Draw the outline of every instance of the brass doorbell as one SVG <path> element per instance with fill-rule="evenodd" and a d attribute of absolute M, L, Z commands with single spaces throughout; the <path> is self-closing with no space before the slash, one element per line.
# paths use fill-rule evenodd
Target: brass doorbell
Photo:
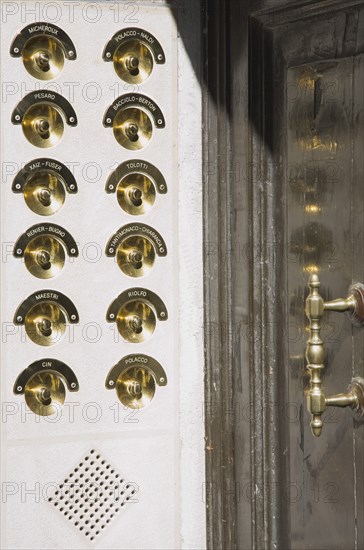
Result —
<path fill-rule="evenodd" d="M 78 257 L 78 248 L 76 243 L 70 233 L 60 226 L 53 224 L 36 224 L 27 230 L 18 240 L 15 244 L 13 253 L 16 258 L 24 258 L 25 265 L 29 272 L 37 278 L 46 279 L 53 278 L 61 272 L 65 263 L 66 253 L 71 257 Z"/>
<path fill-rule="evenodd" d="M 18 308 L 14 317 L 14 324 L 19 325 L 25 325 L 25 330 L 29 338 L 35 343 L 42 346 L 50 346 L 56 344 L 63 336 L 66 330 L 67 323 L 75 324 L 79 322 L 79 318 L 78 313 L 72 301 L 67 297 L 58 291 L 46 290 L 41 290 L 30 295 Z"/>
<path fill-rule="evenodd" d="M 12 57 L 22 57 L 23 63 L 28 73 L 37 79 L 44 80 L 50 80 L 58 76 L 64 67 L 65 58 L 69 60 L 75 60 L 77 56 L 75 47 L 69 36 L 61 29 L 55 25 L 43 22 L 39 22 L 28 25 L 14 39 L 10 49 L 10 53 Z"/>
<path fill-rule="evenodd" d="M 111 39 L 106 46 L 103 55 L 104 61 L 113 61 L 115 72 L 124 81 L 131 84 L 140 84 L 147 80 L 153 71 L 154 64 L 165 64 L 165 55 L 161 45 L 157 39 L 150 33 L 140 28 L 126 28 L 117 32 Z"/>
<path fill-rule="evenodd" d="M 61 139 L 64 134 L 64 122 L 73 127 L 77 126 L 77 119 L 75 111 L 69 102 L 62 96 L 56 92 L 45 90 L 36 91 L 28 94 L 19 102 L 12 115 L 12 124 L 22 124 L 23 134 L 31 144 L 40 148 L 47 148 L 55 146 Z"/>
<path fill-rule="evenodd" d="M 12 189 L 14 193 L 22 193 L 25 201 L 29 208 L 38 215 L 44 216 L 48 216 L 58 212 L 65 202 L 66 191 L 71 194 L 78 193 L 77 183 L 71 171 L 62 163 L 53 159 L 47 158 L 39 158 L 30 162 L 21 170 L 17 174 L 13 182 Z"/>
<path fill-rule="evenodd" d="M 161 235 L 151 227 L 147 225 L 139 223 L 131 223 L 120 228 L 109 241 L 106 248 L 106 255 L 109 257 L 116 257 L 117 263 L 122 272 L 127 275 L 133 277 L 141 277 L 149 273 L 154 264 L 156 255 L 162 257 L 167 256 L 167 247 Z"/>
<path fill-rule="evenodd" d="M 154 397 L 157 385 L 162 387 L 167 385 L 167 376 L 161 364 L 153 358 L 143 354 L 126 356 L 116 365 L 111 369 L 107 377 L 105 385 L 107 389 L 115 389 L 119 400 L 126 407 L 133 409 L 140 409 L 145 407 L 151 403 Z"/>
<path fill-rule="evenodd" d="M 142 288 L 133 288 L 121 293 L 115 301 L 110 306 L 107 313 L 107 322 L 117 322 L 118 331 L 125 341 L 132 343 L 139 343 L 148 340 L 153 334 L 155 330 L 157 321 L 166 321 L 168 317 L 167 310 L 162 300 L 152 291 Z"/>
<path fill-rule="evenodd" d="M 58 407 L 64 404 L 66 393 L 65 384 L 70 392 L 77 392 L 79 389 L 79 383 L 72 369 L 63 362 L 53 359 L 42 359 L 33 363 L 24 370 L 18 377 L 14 385 L 13 391 L 15 395 L 24 395 L 26 403 L 31 411 L 40 416 L 50 416 L 56 413 Z"/>
<path fill-rule="evenodd" d="M 106 186 L 106 192 L 110 194 L 116 192 L 119 205 L 126 212 L 131 215 L 142 215 L 149 211 L 153 206 L 155 202 L 157 193 L 162 194 L 167 194 L 167 185 L 164 176 L 155 166 L 148 162 L 141 161 L 136 159 L 136 160 L 127 161 L 119 165 L 109 177 Z"/>
<path fill-rule="evenodd" d="M 152 138 L 154 128 L 165 128 L 165 120 L 162 111 L 155 102 L 148 97 L 141 94 L 126 94 L 116 99 L 113 104 L 109 107 L 105 114 L 103 123 L 105 127 L 113 128 L 114 135 L 119 144 L 125 148 L 131 150 L 139 150 L 145 148 Z"/>

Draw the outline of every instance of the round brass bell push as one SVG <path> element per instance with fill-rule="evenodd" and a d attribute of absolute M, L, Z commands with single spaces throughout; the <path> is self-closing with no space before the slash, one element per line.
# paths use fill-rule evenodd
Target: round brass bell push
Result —
<path fill-rule="evenodd" d="M 66 123 L 71 126 L 77 126 L 77 120 L 76 114 L 72 106 L 64 97 L 59 94 L 45 90 L 37 92 L 32 92 L 22 99 L 14 110 L 12 116 L 12 120 L 13 124 L 21 124 L 23 133 L 27 140 L 33 145 L 40 148 L 49 148 L 55 146 L 61 139 L 63 135 Z"/>
<path fill-rule="evenodd" d="M 30 177 L 24 186 L 24 199 L 29 208 L 38 215 L 48 216 L 58 212 L 64 203 L 66 194 L 64 185 L 60 177 L 48 171 L 40 171 Z"/>
<path fill-rule="evenodd" d="M 32 161 L 19 171 L 13 182 L 12 189 L 14 193 L 23 194 L 25 202 L 30 209 L 37 214 L 43 216 L 49 216 L 54 214 L 60 210 L 65 201 L 66 191 L 71 194 L 78 193 L 77 184 L 73 175 L 65 165 L 53 159 L 45 158 L 40 158 Z"/>
<path fill-rule="evenodd" d="M 151 163 L 142 161 L 135 159 L 136 160 L 127 161 L 119 165 L 110 176 L 106 184 L 106 193 L 116 193 L 118 202 L 120 206 L 124 211 L 133 216 L 142 215 L 150 211 L 155 203 L 157 194 L 167 194 L 167 185 L 165 179 L 160 171 Z"/>
<path fill-rule="evenodd" d="M 77 56 L 75 48 L 73 43 L 69 36 L 60 28 L 51 24 L 42 22 L 29 25 L 23 29 L 14 39 L 10 49 L 10 53 L 12 57 L 21 57 L 25 68 L 30 75 L 39 80 L 47 81 L 56 78 L 60 73 L 64 67 L 65 59 L 75 60 Z"/>
<path fill-rule="evenodd" d="M 121 79 L 130 84 L 140 84 L 146 81 L 150 76 L 153 70 L 155 64 L 161 64 L 165 63 L 165 57 L 164 52 L 160 44 L 154 35 L 143 29 L 137 28 L 127 28 L 117 32 L 108 43 L 105 48 L 103 55 L 104 61 L 113 61 L 114 68 L 116 73 Z"/>
<path fill-rule="evenodd" d="M 66 330 L 67 319 L 64 311 L 59 305 L 49 302 L 43 302 L 29 309 L 25 317 L 25 329 L 28 336 L 34 343 L 43 346 L 50 346 L 55 344 L 61 340 Z"/>
<path fill-rule="evenodd" d="M 29 408 L 36 414 L 42 416 L 50 416 L 56 413 L 58 408 L 64 404 L 66 393 L 65 387 L 61 379 L 56 374 L 49 372 L 42 372 L 33 376 L 28 382 L 25 387 L 25 400 Z"/>
<path fill-rule="evenodd" d="M 65 55 L 63 46 L 56 38 L 45 35 L 40 35 L 30 38 L 26 43 L 22 51 L 22 57 L 24 66 L 28 72 L 30 74 L 35 78 L 41 80 L 50 80 L 55 78 L 59 75 L 63 68 L 65 60 Z"/>
<path fill-rule="evenodd" d="M 113 130 L 115 138 L 121 146 L 129 150 L 139 150 L 145 148 L 152 138 L 153 132 L 153 124 L 147 112 L 139 108 L 130 107 L 119 111 L 114 120 Z"/>
<path fill-rule="evenodd" d="M 29 272 L 36 277 L 42 279 L 49 279 L 54 277 L 60 273 L 64 266 L 66 254 L 62 243 L 57 239 L 49 235 L 46 235 L 35 238 L 29 242 L 24 251 L 24 257 L 25 265 Z"/>
<path fill-rule="evenodd" d="M 152 307 L 143 301 L 135 300 L 124 305 L 119 311 L 117 317 L 117 325 L 119 332 L 124 339 L 125 340 L 132 343 L 140 343 L 149 339 L 154 333 L 156 326 L 156 316 Z"/>
<path fill-rule="evenodd" d="M 24 325 L 26 333 L 30 340 L 36 344 L 42 346 L 51 346 L 59 342 L 62 338 L 66 331 L 67 323 L 76 324 L 79 320 L 78 313 L 72 301 L 60 292 L 48 290 L 43 290 L 30 295 L 19 307 L 16 312 L 14 318 L 14 324 L 19 325 Z"/>
<path fill-rule="evenodd" d="M 117 199 L 119 204 L 124 211 L 132 215 L 141 215 L 147 213 L 154 205 L 156 198 L 156 192 L 155 187 L 151 179 L 146 175 L 138 173 L 134 173 L 127 176 L 121 181 L 117 188 Z"/>
<path fill-rule="evenodd" d="M 115 51 L 113 58 L 114 68 L 117 75 L 126 82 L 132 84 L 140 84 L 147 80 L 153 71 L 153 56 L 149 47 L 139 40 L 132 39 L 130 40 L 125 40 Z"/>
<path fill-rule="evenodd" d="M 31 106 L 26 112 L 23 119 L 22 126 L 24 135 L 29 142 L 35 146 L 41 148 L 47 148 L 55 146 L 62 138 L 64 131 L 64 121 L 60 111 L 55 105 L 49 105 L 44 103 Z"/>
<path fill-rule="evenodd" d="M 142 277 L 149 273 L 152 269 L 155 261 L 156 253 L 153 245 L 147 238 L 140 236 L 133 236 L 125 239 L 120 245 L 117 251 L 116 257 L 118 266 L 124 274 L 133 277 Z"/>
<path fill-rule="evenodd" d="M 104 116 L 104 126 L 113 129 L 114 136 L 117 142 L 126 149 L 135 151 L 145 148 L 151 140 L 154 132 L 154 128 L 165 128 L 165 120 L 162 111 L 154 101 L 150 98 L 141 94 L 125 94 L 114 101 L 114 103 L 109 107 Z"/>
<path fill-rule="evenodd" d="M 147 407 L 152 401 L 155 396 L 157 386 L 167 386 L 167 376 L 161 364 L 151 357 L 143 354 L 126 356 L 110 370 L 105 383 L 107 389 L 116 389 L 117 395 L 123 406 L 132 409 L 141 409 Z"/>
<path fill-rule="evenodd" d="M 167 310 L 162 300 L 154 293 L 146 289 L 138 288 L 133 288 L 122 293 L 110 306 L 107 315 L 108 322 L 116 322 L 119 333 L 125 341 L 132 343 L 141 343 L 151 338 L 155 331 L 157 323 L 157 319 L 161 321 L 167 320 L 168 317 Z"/>
<path fill-rule="evenodd" d="M 66 396 L 66 385 L 70 392 L 75 392 L 79 390 L 78 380 L 70 367 L 61 361 L 53 359 L 42 359 L 35 362 L 25 369 L 18 377 L 14 385 L 14 393 L 17 395 L 24 395 L 27 405 L 31 411 L 40 416 L 50 416 L 58 412 L 59 408 L 64 404 Z"/>
<path fill-rule="evenodd" d="M 152 269 L 155 262 L 156 256 L 167 256 L 167 247 L 161 235 L 153 228 L 145 224 L 135 223 L 133 224 L 128 224 L 119 229 L 108 242 L 106 253 L 108 257 L 115 257 L 120 270 L 126 275 L 132 277 L 141 277 L 147 275 Z"/>
<path fill-rule="evenodd" d="M 154 377 L 148 370 L 140 367 L 135 367 L 127 370 L 119 377 L 116 386 L 116 390 L 118 398 L 123 405 L 131 409 L 140 409 L 150 404 L 154 397 L 156 388 Z"/>

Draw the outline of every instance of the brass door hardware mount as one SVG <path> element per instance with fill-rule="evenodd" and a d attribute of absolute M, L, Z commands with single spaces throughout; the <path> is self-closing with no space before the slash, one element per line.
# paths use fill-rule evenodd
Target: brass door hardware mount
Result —
<path fill-rule="evenodd" d="M 58 291 L 46 290 L 41 290 L 29 296 L 18 308 L 14 317 L 14 325 L 25 325 L 26 332 L 29 338 L 35 343 L 42 346 L 50 346 L 56 344 L 63 336 L 66 330 L 67 321 L 71 324 L 75 324 L 79 322 L 79 316 L 76 308 L 71 300 L 66 296 Z"/>
<path fill-rule="evenodd" d="M 18 377 L 14 385 L 13 391 L 15 395 L 24 395 L 28 407 L 36 414 L 40 416 L 50 416 L 57 412 L 57 407 L 63 405 L 65 400 L 66 394 L 65 384 L 70 392 L 77 392 L 79 389 L 79 383 L 74 373 L 70 367 L 61 361 L 53 359 L 43 359 L 35 362 L 26 368 Z"/>
<path fill-rule="evenodd" d="M 75 46 L 69 36 L 60 28 L 55 25 L 43 22 L 37 22 L 27 26 L 16 36 L 11 45 L 10 51 L 10 55 L 15 58 L 22 57 L 24 66 L 30 75 L 39 80 L 50 80 L 57 77 L 63 69 L 65 58 L 69 60 L 74 60 L 77 58 Z"/>
<path fill-rule="evenodd" d="M 117 395 L 122 404 L 126 407 L 133 409 L 140 409 L 145 407 L 150 404 L 153 399 L 155 394 L 156 386 L 167 386 L 167 376 L 161 364 L 152 357 L 142 354 L 126 356 L 110 370 L 105 383 L 106 389 L 116 389 Z"/>
<path fill-rule="evenodd" d="M 351 407 L 359 417 L 364 416 L 364 378 L 354 378 L 345 393 L 326 397 L 322 387 L 322 378 L 325 356 L 324 343 L 321 337 L 321 320 L 325 311 L 346 312 L 354 325 L 364 326 L 364 286 L 359 283 L 352 286 L 346 299 L 339 299 L 327 302 L 320 296 L 320 282 L 317 274 L 311 274 L 308 285 L 310 292 L 306 300 L 306 315 L 309 320 L 309 336 L 306 351 L 307 368 L 310 374 L 310 388 L 307 393 L 307 406 L 311 416 L 311 431 L 318 438 L 321 434 L 323 426 L 322 416 L 327 407 L 331 406 L 342 407 Z"/>
<path fill-rule="evenodd" d="M 157 194 L 167 194 L 167 188 L 166 180 L 158 168 L 148 162 L 137 159 L 133 159 L 119 165 L 109 177 L 106 186 L 107 194 L 116 193 L 118 202 L 121 208 L 127 213 L 134 216 L 146 214 L 153 206 L 155 202 Z"/>
<path fill-rule="evenodd" d="M 77 183 L 73 174 L 65 165 L 57 160 L 49 158 L 37 158 L 25 165 L 17 174 L 14 179 L 12 186 L 12 192 L 19 194 L 23 194 L 25 202 L 30 209 L 37 214 L 43 216 L 49 216 L 58 212 L 65 202 L 66 191 L 70 194 L 76 194 L 78 191 Z"/>
<path fill-rule="evenodd" d="M 139 93 L 127 94 L 118 97 L 105 113 L 103 123 L 106 128 L 113 128 L 114 136 L 116 140 L 120 145 L 129 150 L 139 150 L 145 148 L 149 143 L 153 135 L 154 128 L 160 129 L 165 128 L 165 119 L 161 109 L 152 99 Z"/>
<path fill-rule="evenodd" d="M 13 254 L 17 258 L 24 258 L 24 262 L 27 269 L 33 276 L 42 279 L 49 279 L 54 277 L 61 272 L 65 264 L 66 254 L 71 258 L 76 258 L 78 255 L 78 248 L 76 243 L 71 234 L 62 227 L 55 224 L 36 224 L 30 228 L 19 238 L 15 244 Z"/>
<path fill-rule="evenodd" d="M 40 148 L 47 148 L 55 146 L 62 138 L 64 131 L 65 122 L 72 127 L 77 126 L 77 117 L 75 112 L 68 100 L 56 92 L 47 90 L 41 90 L 36 92 L 32 92 L 28 94 L 21 100 L 13 111 L 11 120 L 13 124 L 22 126 L 24 136 L 33 145 Z"/>
<path fill-rule="evenodd" d="M 155 36 L 143 29 L 134 27 L 120 30 L 114 34 L 106 46 L 103 55 L 104 61 L 113 61 L 115 71 L 118 76 L 127 83 L 136 84 L 140 84 L 147 80 L 153 71 L 154 64 L 165 64 L 165 55 L 161 45 Z"/>
<path fill-rule="evenodd" d="M 145 224 L 137 223 L 132 223 L 126 225 L 121 228 L 112 236 L 107 245 L 106 250 L 106 256 L 115 258 L 120 269 L 123 273 L 131 277 L 141 277 L 147 275 L 153 268 L 156 256 L 165 257 L 167 254 L 167 248 L 163 237 L 153 228 Z"/>
<path fill-rule="evenodd" d="M 165 322 L 168 318 L 167 308 L 161 298 L 153 292 L 144 288 L 133 288 L 125 291 L 116 298 L 110 306 L 107 313 L 107 320 L 110 324 L 116 322 L 119 333 L 125 341 L 132 343 L 139 343 L 148 340 L 153 334 L 156 328 L 157 320 Z"/>

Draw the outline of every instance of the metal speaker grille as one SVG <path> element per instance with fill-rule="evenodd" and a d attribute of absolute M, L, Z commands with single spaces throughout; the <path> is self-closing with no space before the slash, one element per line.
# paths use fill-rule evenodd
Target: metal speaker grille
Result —
<path fill-rule="evenodd" d="M 138 489 L 136 484 L 124 480 L 98 451 L 92 449 L 56 488 L 48 498 L 48 501 L 84 535 L 91 541 L 95 540 L 128 503 L 137 502 L 135 495 Z"/>

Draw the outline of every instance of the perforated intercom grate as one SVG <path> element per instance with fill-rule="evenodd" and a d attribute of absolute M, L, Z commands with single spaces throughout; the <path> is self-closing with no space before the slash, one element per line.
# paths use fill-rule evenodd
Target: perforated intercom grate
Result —
<path fill-rule="evenodd" d="M 127 503 L 137 502 L 136 494 L 138 490 L 136 483 L 126 481 L 102 456 L 97 450 L 92 449 L 54 490 L 48 501 L 83 534 L 91 541 L 95 540 L 122 509 Z"/>

